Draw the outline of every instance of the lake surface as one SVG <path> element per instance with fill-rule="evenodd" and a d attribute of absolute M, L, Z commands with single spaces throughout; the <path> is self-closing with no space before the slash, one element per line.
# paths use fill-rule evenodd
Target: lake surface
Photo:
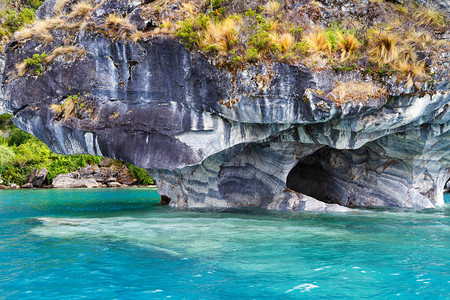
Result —
<path fill-rule="evenodd" d="M 204 211 L 182 211 L 158 204 L 159 196 L 153 189 L 103 189 L 99 190 L 36 190 L 0 191 L 0 299 L 75 299 L 79 298 L 98 299 L 235 299 L 359 298 L 450 299 L 450 205 L 434 210 L 356 210 L 350 213 L 326 214 L 275 212 L 256 210 Z M 446 203 L 450 202 L 447 194 Z"/>

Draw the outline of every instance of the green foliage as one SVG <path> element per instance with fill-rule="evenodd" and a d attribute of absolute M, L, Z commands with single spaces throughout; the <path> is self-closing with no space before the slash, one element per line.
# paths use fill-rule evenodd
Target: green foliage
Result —
<path fill-rule="evenodd" d="M 244 61 L 244 58 L 239 55 L 236 50 L 237 49 L 233 49 L 228 53 L 230 54 L 232 58 L 231 59 L 232 63 L 238 65 Z"/>
<path fill-rule="evenodd" d="M 0 130 L 5 130 L 9 128 L 9 127 L 12 123 L 12 115 L 6 114 L 1 114 L 0 117 Z"/>
<path fill-rule="evenodd" d="M 11 38 L 14 33 L 18 30 L 27 25 L 33 23 L 34 19 L 35 11 L 40 7 L 44 0 L 30 0 L 28 1 L 21 1 L 17 2 L 9 1 L 5 2 L 6 6 L 0 13 L 0 37 L 4 40 Z"/>
<path fill-rule="evenodd" d="M 298 27 L 294 27 L 290 29 L 290 34 L 296 38 L 297 40 L 301 40 L 301 39 L 303 32 L 303 27 L 301 26 L 296 26 Z"/>
<path fill-rule="evenodd" d="M 254 48 L 249 48 L 248 50 L 247 48 L 246 59 L 247 61 L 251 63 L 256 63 L 259 59 L 260 57 L 258 49 Z"/>
<path fill-rule="evenodd" d="M 33 136 L 19 129 L 15 126 L 11 124 L 11 128 L 9 130 L 8 146 L 19 146 L 25 143 L 29 140 L 33 138 Z"/>
<path fill-rule="evenodd" d="M 41 6 L 44 1 L 45 0 L 30 0 L 29 3 L 30 1 L 30 6 L 35 10 L 36 10 Z"/>
<path fill-rule="evenodd" d="M 301 54 L 306 55 L 308 52 L 309 47 L 308 43 L 304 40 L 303 40 L 300 42 L 295 44 L 294 49 L 295 50 L 300 52 Z"/>
<path fill-rule="evenodd" d="M 150 185 L 154 184 L 154 181 L 149 175 L 145 169 L 139 168 L 131 164 L 127 163 L 127 167 L 129 168 L 132 175 L 132 176 L 138 180 L 137 183 L 143 185 Z"/>
<path fill-rule="evenodd" d="M 357 64 L 349 64 L 345 62 L 341 62 L 340 64 L 335 64 L 333 65 L 333 69 L 337 72 L 347 72 L 355 70 L 357 66 L 355 65 Z"/>
<path fill-rule="evenodd" d="M 14 153 L 6 146 L 4 145 L 0 145 L 0 165 L 5 165 L 11 162 L 15 157 Z"/>
<path fill-rule="evenodd" d="M 16 31 L 28 24 L 31 24 L 34 20 L 34 16 L 35 10 L 30 8 L 24 8 L 19 12 L 12 9 L 7 9 L 1 12 L 0 13 L 0 18 L 4 19 L 2 26 L 2 34 L 6 36 L 10 36 Z"/>
<path fill-rule="evenodd" d="M 340 24 L 336 22 L 332 22 L 329 26 L 325 31 L 325 35 L 330 43 L 332 44 L 333 50 L 337 50 L 338 42 L 338 32 L 343 33 L 344 33 L 344 31 L 340 25 Z"/>
<path fill-rule="evenodd" d="M 176 32 L 175 36 L 181 39 L 185 45 L 187 49 L 191 50 L 198 49 L 200 40 L 199 32 L 206 29 L 211 20 L 209 17 L 201 13 L 197 18 L 193 18 L 187 19 L 181 23 L 181 28 Z"/>
<path fill-rule="evenodd" d="M 34 67 L 36 69 L 34 70 L 37 75 L 42 75 L 43 65 L 45 61 L 45 58 L 49 57 L 48 56 L 46 53 L 47 52 L 44 52 L 40 54 L 35 54 L 31 57 L 33 58 L 28 57 L 23 61 L 26 62 L 30 67 Z"/>

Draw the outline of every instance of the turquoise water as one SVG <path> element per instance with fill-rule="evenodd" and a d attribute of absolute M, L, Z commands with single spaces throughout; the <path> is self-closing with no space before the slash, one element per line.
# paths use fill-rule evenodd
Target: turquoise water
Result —
<path fill-rule="evenodd" d="M 236 299 L 357 298 L 448 299 L 450 292 L 450 205 L 440 209 L 416 211 L 394 210 L 357 210 L 351 213 L 321 214 L 260 211 L 256 210 L 208 211 L 181 211 L 157 204 L 158 198 L 156 191 L 149 189 L 104 189 L 100 190 L 34 190 L 0 191 L 0 299 L 33 299 L 48 298 L 69 299 L 84 298 L 93 299 Z"/>

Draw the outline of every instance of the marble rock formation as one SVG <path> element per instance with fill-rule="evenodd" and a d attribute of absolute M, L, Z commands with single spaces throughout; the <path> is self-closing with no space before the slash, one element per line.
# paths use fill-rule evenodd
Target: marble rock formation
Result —
<path fill-rule="evenodd" d="M 57 153 L 71 154 L 86 153 L 120 159 L 147 169 L 154 178 L 165 201 L 176 207 L 201 208 L 256 207 L 316 211 L 342 211 L 350 207 L 393 207 L 432 208 L 443 204 L 443 189 L 450 175 L 449 53 L 439 54 L 443 63 L 434 67 L 433 86 L 422 86 L 420 93 L 394 80 L 387 83 L 387 92 L 366 101 L 354 101 L 338 104 L 329 97 L 337 81 L 369 81 L 359 70 L 345 76 L 330 70 L 314 70 L 301 64 L 262 63 L 232 70 L 217 67 L 199 53 L 191 53 L 180 43 L 172 39 L 155 38 L 137 43 L 112 40 L 97 31 L 79 31 L 76 43 L 87 52 L 82 58 L 55 60 L 41 75 L 29 74 L 14 77 L 15 65 L 34 53 L 51 52 L 54 48 L 64 44 L 64 34 L 55 35 L 54 43 L 42 44 L 32 40 L 19 45 L 14 40 L 7 46 L 3 76 L 3 95 L 7 109 L 13 112 L 15 125 L 38 137 Z M 66 118 L 49 108 L 53 104 L 62 105 L 70 95 L 79 94 L 86 109 Z M 42 18 L 51 15 L 55 1 L 47 0 L 37 14 Z M 132 3 L 124 0 L 120 2 L 129 12 L 133 12 Z"/>

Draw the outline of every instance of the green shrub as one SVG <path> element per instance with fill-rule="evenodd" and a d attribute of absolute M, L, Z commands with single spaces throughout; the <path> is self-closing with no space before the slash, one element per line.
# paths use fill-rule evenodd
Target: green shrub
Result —
<path fill-rule="evenodd" d="M 13 151 L 6 146 L 4 145 L 0 145 L 0 165 L 5 165 L 11 162 L 15 157 Z"/>
<path fill-rule="evenodd" d="M 127 163 L 127 166 L 130 170 L 132 176 L 137 179 L 137 183 L 143 185 L 150 185 L 154 184 L 154 181 L 149 175 L 145 169 L 139 168 L 131 164 Z"/>
<path fill-rule="evenodd" d="M 211 21 L 210 17 L 201 14 L 196 18 L 191 18 L 186 20 L 181 23 L 181 28 L 176 32 L 175 36 L 181 39 L 181 40 L 185 45 L 187 49 L 192 50 L 199 48 L 200 37 L 199 35 L 200 31 L 205 30 Z"/>
<path fill-rule="evenodd" d="M 12 121 L 12 117 L 14 116 L 7 114 L 1 114 L 0 117 L 0 130 L 5 130 L 9 128 L 10 125 L 11 127 Z"/>
<path fill-rule="evenodd" d="M 258 49 L 254 48 L 249 48 L 248 50 L 247 48 L 246 59 L 247 61 L 251 63 L 256 63 L 260 58 L 259 52 Z"/>
<path fill-rule="evenodd" d="M 44 52 L 40 54 L 35 54 L 31 57 L 33 58 L 28 57 L 23 61 L 25 62 L 29 65 L 27 66 L 34 68 L 34 72 L 38 75 L 42 75 L 43 65 L 45 63 L 45 59 L 49 56 L 45 53 L 47 52 Z"/>
<path fill-rule="evenodd" d="M 19 129 L 16 126 L 12 125 L 11 126 L 9 133 L 8 146 L 18 146 L 25 143 L 29 140 L 33 138 L 33 136 Z"/>

